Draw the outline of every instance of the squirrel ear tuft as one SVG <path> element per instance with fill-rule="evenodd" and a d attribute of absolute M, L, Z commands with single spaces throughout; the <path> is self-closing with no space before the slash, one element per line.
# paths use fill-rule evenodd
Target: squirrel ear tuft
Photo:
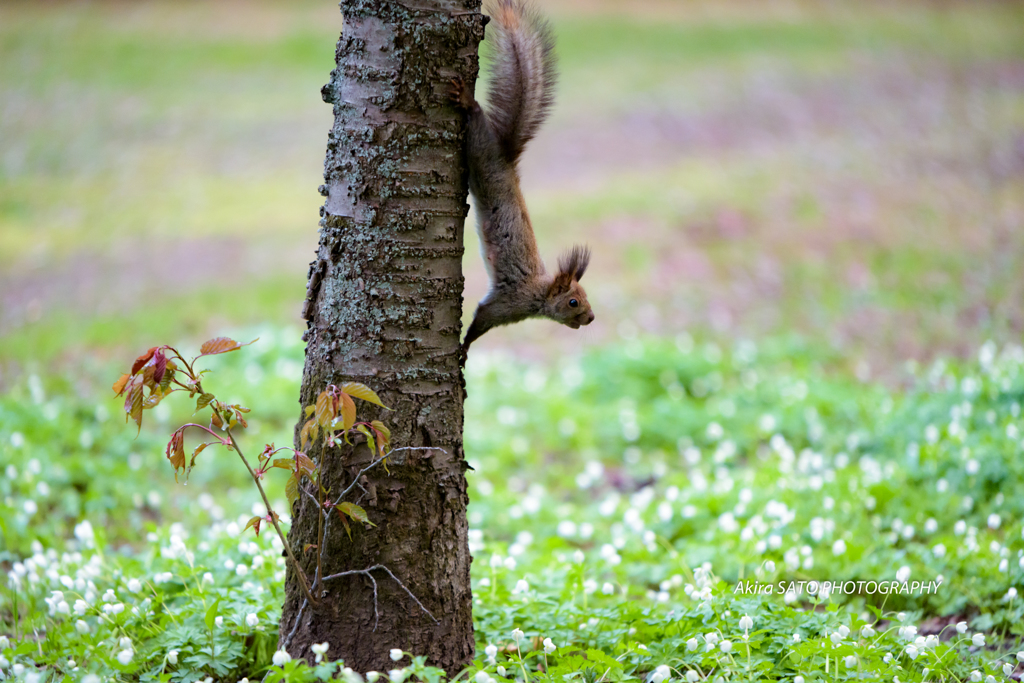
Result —
<path fill-rule="evenodd" d="M 554 278 L 554 279 L 548 290 L 548 297 L 558 296 L 567 292 L 570 290 L 572 284 L 573 278 L 572 274 L 568 272 L 559 272 Z"/>
<path fill-rule="evenodd" d="M 583 245 L 575 245 L 559 258 L 559 274 L 567 274 L 573 279 L 579 281 L 584 274 L 589 264 L 591 254 L 590 247 Z"/>

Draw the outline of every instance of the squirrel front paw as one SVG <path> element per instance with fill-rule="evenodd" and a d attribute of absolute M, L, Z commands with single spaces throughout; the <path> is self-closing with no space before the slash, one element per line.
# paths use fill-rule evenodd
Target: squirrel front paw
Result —
<path fill-rule="evenodd" d="M 472 94 L 466 86 L 464 80 L 460 77 L 455 77 L 450 80 L 450 87 L 448 91 L 448 96 L 460 109 L 469 110 L 477 103 Z"/>

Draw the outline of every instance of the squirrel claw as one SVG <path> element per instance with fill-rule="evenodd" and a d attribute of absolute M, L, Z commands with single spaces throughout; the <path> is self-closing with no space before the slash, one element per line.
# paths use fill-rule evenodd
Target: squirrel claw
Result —
<path fill-rule="evenodd" d="M 473 96 L 469 93 L 464 81 L 461 77 L 455 77 L 450 79 L 450 87 L 447 93 L 450 99 L 459 107 L 463 109 L 470 109 L 475 102 Z"/>

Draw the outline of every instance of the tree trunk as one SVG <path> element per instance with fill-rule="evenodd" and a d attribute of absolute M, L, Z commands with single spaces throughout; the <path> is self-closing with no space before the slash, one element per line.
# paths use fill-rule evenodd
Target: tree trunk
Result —
<path fill-rule="evenodd" d="M 387 653 L 394 647 L 423 656 L 453 674 L 473 659 L 474 650 L 463 448 L 463 387 L 458 361 L 463 285 L 461 265 L 468 185 L 463 149 L 465 122 L 448 97 L 453 78 L 475 83 L 484 22 L 477 0 L 342 0 L 344 27 L 335 52 L 337 65 L 322 92 L 324 100 L 334 104 L 335 124 L 329 133 L 318 259 L 311 265 L 305 312 L 309 325 L 300 403 L 309 406 L 326 386 L 356 380 L 377 391 L 391 412 L 357 401 L 360 420 L 381 419 L 391 428 L 393 447 L 434 447 L 398 453 L 364 475 L 350 499 L 365 508 L 374 528 L 352 522 L 350 539 L 341 524 L 333 523 L 324 544 L 323 576 L 382 565 L 390 569 L 333 579 L 316 591 L 319 607 L 306 606 L 294 572 L 289 567 L 280 633 L 292 657 L 310 657 L 310 644 L 329 642 L 329 659 L 341 658 L 357 672 L 395 668 Z M 336 496 L 373 457 L 364 440 L 352 447 L 306 450 L 321 467 L 324 485 Z M 294 506 L 289 540 L 311 580 L 316 570 L 316 551 L 303 549 L 317 542 L 317 506 L 304 495 Z"/>

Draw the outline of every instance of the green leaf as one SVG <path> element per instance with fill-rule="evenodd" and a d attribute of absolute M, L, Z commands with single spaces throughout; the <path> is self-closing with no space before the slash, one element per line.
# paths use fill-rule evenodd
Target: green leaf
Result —
<path fill-rule="evenodd" d="M 349 502 L 344 502 L 337 506 L 337 510 L 357 521 L 370 525 L 372 527 L 377 526 L 369 520 L 365 510 L 356 504 Z"/>
<path fill-rule="evenodd" d="M 205 614 L 204 622 L 208 630 L 212 631 L 220 602 L 218 598 L 214 603 L 209 606 Z"/>
<path fill-rule="evenodd" d="M 339 387 L 344 394 L 373 403 L 383 408 L 388 409 L 381 401 L 377 394 L 368 387 L 360 383 L 352 382 L 348 382 Z"/>
<path fill-rule="evenodd" d="M 210 404 L 215 398 L 214 394 L 210 393 L 203 393 L 198 397 L 195 412 L 197 412 Z"/>

